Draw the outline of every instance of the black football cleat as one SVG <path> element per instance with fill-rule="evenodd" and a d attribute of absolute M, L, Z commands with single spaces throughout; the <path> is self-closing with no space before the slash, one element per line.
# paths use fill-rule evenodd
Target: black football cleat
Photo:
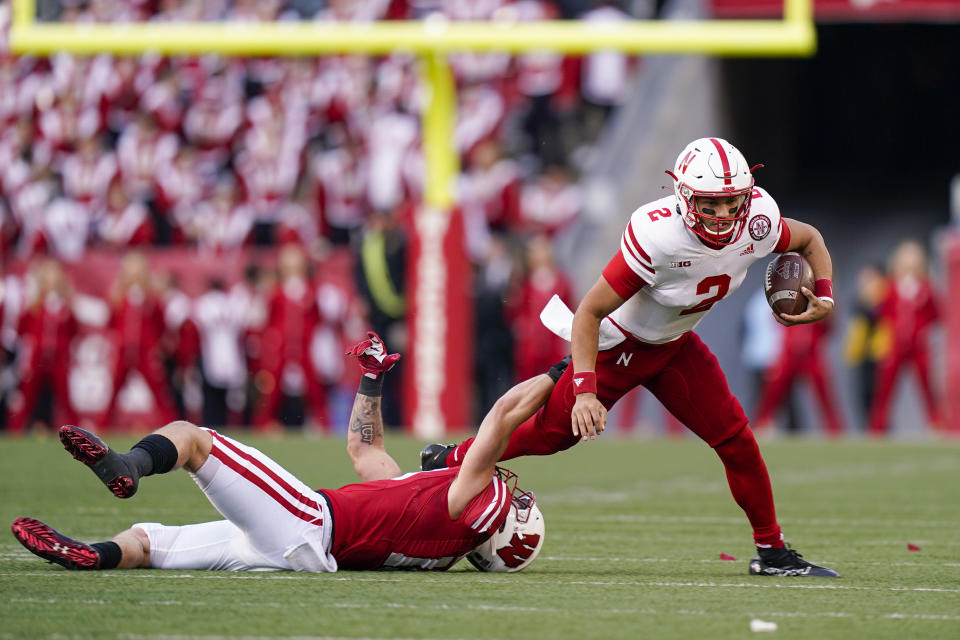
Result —
<path fill-rule="evenodd" d="M 800 553 L 787 546 L 783 548 L 764 548 L 758 549 L 758 555 L 752 558 L 749 567 L 749 575 L 796 577 L 818 577 L 835 578 L 840 576 L 835 570 L 819 566 L 803 560 Z"/>
<path fill-rule="evenodd" d="M 446 460 L 449 454 L 456 448 L 455 444 L 446 445 L 435 443 L 426 446 L 420 453 L 421 463 L 420 467 L 422 471 L 426 471 L 447 468 Z"/>
<path fill-rule="evenodd" d="M 137 491 L 138 477 L 130 468 L 126 460 L 108 447 L 105 443 L 92 433 L 73 425 L 64 425 L 59 430 L 60 439 L 64 447 L 74 458 L 90 467 L 98 477 L 117 498 L 131 498 Z"/>
<path fill-rule="evenodd" d="M 20 543 L 32 553 L 52 563 L 56 563 L 70 570 L 98 570 L 100 565 L 100 554 L 91 546 L 63 535 L 48 525 L 33 518 L 22 517 L 15 520 L 11 526 L 12 533 Z"/>

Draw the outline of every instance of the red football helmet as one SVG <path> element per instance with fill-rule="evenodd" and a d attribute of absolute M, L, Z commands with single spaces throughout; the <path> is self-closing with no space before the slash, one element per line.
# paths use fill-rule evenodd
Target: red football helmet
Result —
<path fill-rule="evenodd" d="M 754 181 L 752 171 L 742 153 L 727 141 L 719 138 L 701 138 L 689 143 L 679 155 L 673 171 L 666 171 L 674 180 L 674 188 L 680 214 L 689 228 L 709 244 L 723 246 L 736 242 L 742 234 L 749 214 Z M 711 216 L 712 210 L 704 211 L 702 200 L 708 198 L 723 199 L 732 197 L 740 199 L 733 217 Z"/>

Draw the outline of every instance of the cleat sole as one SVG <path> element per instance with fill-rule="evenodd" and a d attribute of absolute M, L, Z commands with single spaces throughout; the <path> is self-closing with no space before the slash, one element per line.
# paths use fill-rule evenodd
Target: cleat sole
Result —
<path fill-rule="evenodd" d="M 52 563 L 56 563 L 70 570 L 93 570 L 98 568 L 100 559 L 98 554 L 93 548 L 63 536 L 41 521 L 31 518 L 18 518 L 11 525 L 12 533 L 19 542 L 32 553 Z"/>
<path fill-rule="evenodd" d="M 70 453 L 73 458 L 91 467 L 104 458 L 109 450 L 103 443 L 93 439 L 91 435 L 71 426 L 67 425 L 60 428 L 59 435 L 64 448 Z"/>
<path fill-rule="evenodd" d="M 117 497 L 123 499 L 131 497 L 135 494 L 137 487 L 132 478 L 125 476 L 118 476 L 105 484 L 111 492 Z"/>
<path fill-rule="evenodd" d="M 116 497 L 123 499 L 132 497 L 137 492 L 137 483 L 133 478 L 125 474 L 116 472 L 116 465 L 109 461 L 105 462 L 111 452 L 108 446 L 92 434 L 72 425 L 63 425 L 59 431 L 60 439 L 65 449 L 74 459 L 83 463 L 92 469 L 98 477 Z"/>

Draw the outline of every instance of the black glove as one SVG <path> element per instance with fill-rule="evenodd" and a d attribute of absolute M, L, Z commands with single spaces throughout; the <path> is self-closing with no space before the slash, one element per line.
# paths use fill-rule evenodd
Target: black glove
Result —
<path fill-rule="evenodd" d="M 567 356 L 552 366 L 546 374 L 556 383 L 569 365 L 572 357 L 571 355 L 567 355 Z"/>

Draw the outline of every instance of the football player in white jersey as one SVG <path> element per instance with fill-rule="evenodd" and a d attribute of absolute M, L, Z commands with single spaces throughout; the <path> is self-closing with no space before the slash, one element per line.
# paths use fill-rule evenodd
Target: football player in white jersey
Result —
<path fill-rule="evenodd" d="M 517 429 L 502 460 L 522 455 L 547 455 L 569 448 L 581 440 L 594 439 L 605 427 L 608 409 L 635 386 L 644 385 L 665 407 L 716 451 L 724 464 L 731 492 L 751 523 L 758 552 L 749 565 L 750 574 L 837 577 L 836 571 L 811 564 L 785 545 L 776 517 L 772 491 L 766 467 L 741 405 L 731 392 L 716 358 L 693 330 L 711 307 L 741 285 L 749 265 L 773 252 L 797 251 L 809 261 L 816 280 L 815 291 L 803 290 L 809 301 L 806 312 L 795 316 L 780 315 L 777 320 L 786 325 L 819 321 L 832 312 L 832 262 L 820 232 L 808 224 L 781 217 L 778 206 L 767 192 L 755 186 L 751 168 L 741 152 L 721 138 L 701 138 L 690 143 L 679 155 L 673 170 L 674 194 L 640 206 L 632 215 L 617 252 L 580 304 L 565 332 L 572 337 L 573 364 L 560 379 L 546 406 Z M 424 468 L 458 464 L 471 444 L 470 440 L 456 447 L 429 446 L 421 455 Z"/>

